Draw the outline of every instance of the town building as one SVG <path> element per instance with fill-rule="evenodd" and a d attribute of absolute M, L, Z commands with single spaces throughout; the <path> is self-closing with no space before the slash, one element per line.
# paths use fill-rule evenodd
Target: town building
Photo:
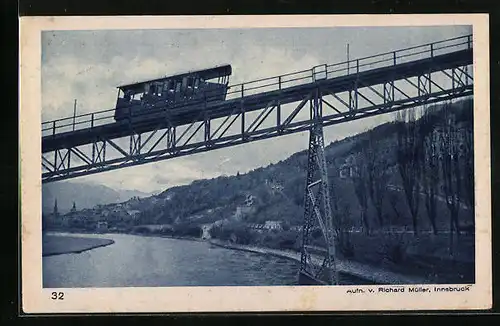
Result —
<path fill-rule="evenodd" d="M 264 225 L 264 229 L 271 230 L 283 230 L 282 223 L 281 221 L 265 221 Z"/>
<path fill-rule="evenodd" d="M 96 227 L 96 231 L 100 233 L 103 233 L 108 231 L 108 223 L 105 221 L 98 221 Z"/>

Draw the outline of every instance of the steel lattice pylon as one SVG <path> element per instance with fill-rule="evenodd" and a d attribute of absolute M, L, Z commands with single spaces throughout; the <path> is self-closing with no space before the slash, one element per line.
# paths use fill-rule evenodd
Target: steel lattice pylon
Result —
<path fill-rule="evenodd" d="M 310 130 L 308 157 L 308 164 L 304 203 L 304 221 L 302 245 L 301 263 L 299 275 L 299 284 L 312 284 L 317 283 L 338 284 L 338 275 L 336 267 L 335 240 L 329 191 L 327 167 L 324 147 L 323 126 L 321 121 L 322 111 L 322 103 L 320 93 L 318 88 L 310 102 L 311 120 L 314 122 Z M 312 232 L 316 230 L 320 230 L 324 240 L 326 251 L 321 255 L 312 255 L 309 250 L 310 248 Z"/>

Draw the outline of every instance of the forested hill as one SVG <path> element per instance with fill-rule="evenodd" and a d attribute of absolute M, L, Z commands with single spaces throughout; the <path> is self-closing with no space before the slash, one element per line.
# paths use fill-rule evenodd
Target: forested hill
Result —
<path fill-rule="evenodd" d="M 303 218 L 303 207 L 307 162 L 307 151 L 303 150 L 285 160 L 242 174 L 195 181 L 188 185 L 170 188 L 155 196 L 131 200 L 124 203 L 128 210 L 140 211 L 134 218 L 116 212 L 105 216 L 109 224 L 119 227 L 147 224 L 210 223 L 222 219 L 237 220 L 250 223 L 262 223 L 269 220 L 287 221 L 290 225 L 301 225 Z M 401 174 L 398 168 L 398 131 L 401 135 L 401 127 L 420 122 L 407 123 L 396 122 L 383 124 L 369 131 L 330 144 L 325 148 L 334 209 L 341 210 L 348 220 L 348 225 L 361 226 L 360 212 L 361 206 L 356 191 L 356 183 L 347 170 L 347 177 L 340 177 L 341 167 L 345 169 L 353 164 L 369 143 L 376 148 L 377 159 L 384 161 L 384 184 L 395 188 L 402 188 Z M 404 191 L 395 191 L 381 199 L 382 207 L 379 215 L 375 206 L 368 200 L 365 217 L 370 226 L 379 226 L 384 221 L 397 225 L 411 225 L 411 212 L 405 205 Z M 454 125 L 462 129 L 472 130 L 472 99 L 449 104 L 450 111 L 456 121 Z M 438 105 L 428 109 L 426 124 L 420 123 L 419 135 L 424 136 L 446 125 L 451 116 L 444 117 L 442 106 Z M 95 208 L 93 216 L 101 215 Z M 421 221 L 419 225 L 425 225 L 427 221 Z M 437 225 L 446 225 L 444 220 Z M 107 205 L 108 209 L 117 205 Z M 364 184 L 365 190 L 369 186 Z"/>
<path fill-rule="evenodd" d="M 402 147 L 412 150 L 412 144 L 423 144 L 431 138 L 433 145 L 448 144 L 439 135 L 449 129 L 451 118 L 455 119 L 453 130 L 464 130 L 470 134 L 472 130 L 472 100 L 465 100 L 444 106 L 440 105 L 427 109 L 425 117 L 414 122 L 396 122 L 383 124 L 369 131 L 329 144 L 325 149 L 331 188 L 332 206 L 335 216 L 342 216 L 346 224 L 353 226 L 379 227 L 384 224 L 408 226 L 428 227 L 431 220 L 426 217 L 424 195 L 418 195 L 419 200 L 412 205 L 418 208 L 419 221 L 414 220 L 415 212 L 406 201 L 404 188 L 408 186 L 408 182 L 403 183 L 401 172 L 416 170 L 409 160 L 413 154 L 400 152 Z M 119 205 L 111 204 L 84 211 L 87 220 L 107 220 L 110 227 L 127 228 L 135 225 L 168 224 L 186 223 L 199 225 L 225 219 L 253 223 L 262 223 L 269 220 L 285 221 L 292 225 L 301 225 L 303 221 L 304 190 L 307 166 L 307 151 L 303 150 L 280 162 L 256 169 L 247 173 L 195 181 L 188 185 L 170 188 L 157 195 L 144 198 L 134 198 Z M 415 193 L 421 193 L 430 176 L 435 176 L 435 198 L 442 199 L 447 188 L 443 188 L 444 180 L 439 179 L 439 173 L 429 173 L 432 169 L 422 165 L 420 176 L 406 176 L 408 180 L 415 180 L 419 189 Z M 456 161 L 461 172 L 457 179 L 462 202 L 467 203 L 469 198 L 465 190 L 474 171 L 467 172 L 473 159 Z M 434 221 L 437 228 L 445 228 L 449 224 L 444 200 L 438 200 Z M 370 192 L 369 180 L 375 180 L 380 189 Z M 461 146 L 463 142 L 457 138 L 454 142 Z M 413 139 L 407 138 L 414 131 Z M 419 160 L 427 162 L 422 156 Z M 411 114 L 404 119 L 411 119 Z M 465 219 L 470 219 L 470 212 Z"/>

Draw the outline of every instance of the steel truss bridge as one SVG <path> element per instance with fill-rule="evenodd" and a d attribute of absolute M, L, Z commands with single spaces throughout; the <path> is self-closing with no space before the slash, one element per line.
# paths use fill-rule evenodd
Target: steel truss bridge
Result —
<path fill-rule="evenodd" d="M 473 50 L 472 35 L 459 37 L 338 63 L 319 65 L 311 69 L 230 86 L 226 100 L 215 104 L 200 100 L 197 106 L 164 108 L 160 118 L 139 123 L 127 121 L 115 122 L 113 118 L 114 110 L 106 110 L 42 123 L 42 182 L 46 183 L 203 152 L 305 131 L 309 131 L 308 169 L 306 182 L 302 256 L 299 277 L 299 284 L 338 284 L 335 254 L 335 221 L 331 213 L 323 134 L 323 127 L 419 106 L 473 95 Z M 321 228 L 326 244 L 325 253 L 319 258 L 309 254 L 310 232 L 314 228 Z"/>

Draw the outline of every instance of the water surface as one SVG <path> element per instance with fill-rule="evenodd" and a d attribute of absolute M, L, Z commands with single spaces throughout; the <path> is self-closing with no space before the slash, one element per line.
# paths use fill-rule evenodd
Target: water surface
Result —
<path fill-rule="evenodd" d="M 286 259 L 217 247 L 206 242 L 117 234 L 92 235 L 90 236 L 112 239 L 115 243 L 108 246 L 94 249 L 77 254 L 66 254 L 43 257 L 43 287 L 48 288 L 97 287 L 147 287 L 170 286 L 249 286 L 296 285 L 299 263 Z M 359 284 L 363 281 L 343 276 L 342 284 Z"/>

